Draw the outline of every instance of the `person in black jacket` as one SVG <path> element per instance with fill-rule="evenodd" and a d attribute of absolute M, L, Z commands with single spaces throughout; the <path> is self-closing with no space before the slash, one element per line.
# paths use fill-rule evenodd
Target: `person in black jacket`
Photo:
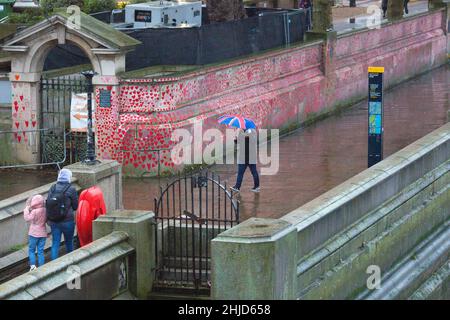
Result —
<path fill-rule="evenodd" d="M 386 18 L 386 14 L 388 7 L 388 0 L 382 0 L 382 5 L 381 3 L 383 14 L 383 18 Z"/>
<path fill-rule="evenodd" d="M 67 253 L 73 251 L 73 242 L 75 227 L 75 216 L 74 212 L 78 209 L 78 195 L 76 189 L 71 184 L 72 172 L 67 169 L 62 169 L 59 173 L 57 183 L 51 187 L 47 198 L 52 198 L 52 194 L 64 192 L 64 200 L 66 211 L 64 219 L 58 222 L 47 221 L 51 228 L 52 239 L 51 258 L 53 260 L 58 258 L 62 233 L 64 236 L 65 244 Z"/>
<path fill-rule="evenodd" d="M 241 130 L 235 140 L 236 143 L 238 143 L 238 171 L 236 184 L 230 189 L 236 192 L 240 192 L 240 190 L 244 174 L 248 166 L 253 177 L 254 185 L 251 191 L 258 193 L 260 191 L 260 187 L 259 176 L 257 170 L 256 164 L 257 156 L 257 139 L 255 130 L 250 129 L 248 130 Z"/>

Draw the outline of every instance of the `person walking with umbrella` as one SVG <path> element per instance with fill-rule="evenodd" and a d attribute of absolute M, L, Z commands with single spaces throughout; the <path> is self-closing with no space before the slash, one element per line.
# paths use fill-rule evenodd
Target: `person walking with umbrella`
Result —
<path fill-rule="evenodd" d="M 249 168 L 253 177 L 254 184 L 251 191 L 256 193 L 260 192 L 260 182 L 256 164 L 257 162 L 257 143 L 256 126 L 252 120 L 239 116 L 224 116 L 219 118 L 219 123 L 225 124 L 239 129 L 235 141 L 238 146 L 238 170 L 236 184 L 230 189 L 236 192 L 240 192 L 240 190 L 246 169 Z"/>

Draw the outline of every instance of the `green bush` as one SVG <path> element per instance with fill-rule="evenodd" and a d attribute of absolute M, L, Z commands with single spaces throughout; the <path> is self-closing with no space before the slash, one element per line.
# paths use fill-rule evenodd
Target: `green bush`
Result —
<path fill-rule="evenodd" d="M 114 0 L 84 0 L 84 4 L 82 9 L 83 11 L 84 12 L 88 14 L 105 11 L 110 11 L 116 8 L 116 1 Z"/>
<path fill-rule="evenodd" d="M 79 6 L 81 9 L 83 6 L 83 0 L 41 0 L 40 3 L 41 8 L 48 14 L 46 15 L 51 15 L 54 9 L 59 8 L 65 8 L 70 6 L 73 5 Z"/>
<path fill-rule="evenodd" d="M 42 20 L 46 17 L 51 16 L 53 11 L 58 8 L 65 8 L 74 5 L 80 7 L 82 11 L 88 14 L 99 12 L 112 10 L 116 8 L 116 0 L 40 0 L 40 9 L 27 9 L 22 12 L 12 13 L 9 16 L 9 23 L 26 24 L 34 24 Z M 147 0 L 135 0 L 138 1 L 149 1 Z"/>
<path fill-rule="evenodd" d="M 16 24 L 31 24 L 31 25 L 41 21 L 44 19 L 44 14 L 42 10 L 40 9 L 27 9 L 22 12 L 19 13 L 13 12 L 9 14 L 9 23 Z"/>

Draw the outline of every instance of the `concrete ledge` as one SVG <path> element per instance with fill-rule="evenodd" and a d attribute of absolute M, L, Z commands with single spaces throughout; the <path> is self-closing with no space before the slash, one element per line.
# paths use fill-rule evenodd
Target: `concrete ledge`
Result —
<path fill-rule="evenodd" d="M 450 300 L 450 260 L 447 260 L 442 267 L 433 274 L 427 281 L 422 284 L 420 288 L 415 291 L 409 298 L 411 300 L 438 300 L 436 299 L 445 300 Z"/>
<path fill-rule="evenodd" d="M 298 299 L 353 299 L 366 289 L 369 276 L 367 272 L 367 267 L 372 265 L 378 267 L 382 277 L 381 290 L 403 276 L 402 271 L 405 257 L 412 256 L 423 249 L 424 237 L 426 246 L 436 247 L 439 242 L 435 236 L 427 236 L 433 233 L 435 229 L 445 225 L 448 215 L 447 209 L 450 205 L 450 173 L 448 173 L 396 208 L 380 208 L 382 218 L 376 211 L 369 214 L 366 221 L 354 225 L 344 232 L 331 239 L 318 251 L 323 253 L 315 259 L 316 253 L 305 257 L 301 260 L 302 269 L 298 268 Z M 395 294 L 397 298 L 406 298 L 415 287 L 435 269 L 448 254 L 448 248 L 443 250 L 434 250 L 432 259 L 424 264 L 414 264 L 412 270 L 407 275 L 414 276 L 394 286 L 398 290 Z M 440 185 L 446 185 L 445 189 L 440 189 Z"/>
<path fill-rule="evenodd" d="M 68 297 L 82 299 L 87 299 L 91 298 L 104 299 L 112 298 L 127 290 L 126 286 L 119 287 L 118 280 L 118 274 L 110 274 L 111 271 L 116 271 L 117 268 L 110 268 L 112 264 L 119 261 L 123 263 L 128 264 L 125 258 L 133 254 L 134 250 L 127 242 L 128 238 L 127 234 L 123 232 L 114 232 L 84 247 L 74 251 L 58 259 L 48 263 L 34 271 L 28 273 L 0 285 L 0 299 L 47 299 L 63 299 Z M 86 281 L 91 274 L 95 274 L 96 270 L 104 274 L 100 277 L 108 280 L 108 283 L 100 282 L 95 282 L 94 280 Z M 74 278 L 74 274 L 80 276 L 80 288 L 71 290 L 66 286 Z M 70 267 L 75 267 L 74 271 L 79 270 L 80 274 L 76 274 L 76 272 L 70 272 Z M 105 286 L 108 286 L 107 291 Z"/>
<path fill-rule="evenodd" d="M 372 210 L 378 207 L 424 175 L 445 162 L 450 156 L 450 123 L 447 124 L 420 139 L 374 166 L 366 170 L 283 217 L 281 219 L 294 225 L 297 229 L 299 236 L 299 257 L 304 256 L 320 246 L 326 241 L 354 223 Z"/>
<path fill-rule="evenodd" d="M 28 225 L 23 218 L 23 212 L 27 199 L 33 195 L 40 194 L 46 197 L 50 188 L 53 183 L 51 183 L 25 192 L 1 201 L 0 202 L 0 257 L 10 252 L 14 248 L 27 242 Z M 77 179 L 73 179 L 72 182 L 78 193 L 81 189 L 77 182 Z"/>
<path fill-rule="evenodd" d="M 135 250 L 134 257 L 130 263 L 130 274 L 129 289 L 132 294 L 141 299 L 145 299 L 151 290 L 154 278 L 155 264 L 155 224 L 154 213 L 150 211 L 124 210 L 116 210 L 98 218 L 93 223 L 93 239 L 100 239 L 106 235 L 116 231 L 125 232 L 128 236 L 128 242 Z"/>
<path fill-rule="evenodd" d="M 95 185 L 99 186 L 103 192 L 107 210 L 107 212 L 122 208 L 122 184 L 121 167 L 116 161 L 108 160 L 103 160 L 100 164 L 89 166 L 79 163 L 74 164 L 66 167 L 72 171 L 73 175 L 72 183 L 75 188 L 79 192 Z M 0 257 L 10 252 L 18 246 L 25 244 L 27 241 L 28 225 L 23 219 L 22 215 L 26 201 L 31 195 L 40 194 L 46 197 L 52 184 L 46 184 L 46 185 L 36 188 L 4 200 L 0 201 Z"/>
<path fill-rule="evenodd" d="M 294 299 L 295 295 L 296 230 L 289 223 L 274 219 L 252 218 L 222 233 L 211 242 L 211 260 L 212 266 L 211 275 L 213 299 L 239 300 L 244 299 L 262 299 L 266 300 L 283 299 Z"/>
<path fill-rule="evenodd" d="M 406 299 L 435 271 L 446 262 L 450 257 L 450 220 L 433 234 L 421 243 L 394 268 L 381 279 L 382 285 L 379 290 L 365 291 L 361 296 L 362 299 L 378 300 L 393 299 Z"/>

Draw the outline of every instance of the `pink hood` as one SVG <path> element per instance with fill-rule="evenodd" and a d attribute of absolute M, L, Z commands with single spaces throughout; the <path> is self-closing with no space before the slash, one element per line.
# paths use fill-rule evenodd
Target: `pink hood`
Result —
<path fill-rule="evenodd" d="M 31 222 L 28 235 L 36 237 L 47 237 L 47 233 L 45 224 L 47 220 L 46 217 L 45 203 L 44 198 L 40 195 L 36 195 L 32 198 L 30 207 L 27 206 L 24 211 L 24 218 L 27 222 Z"/>

